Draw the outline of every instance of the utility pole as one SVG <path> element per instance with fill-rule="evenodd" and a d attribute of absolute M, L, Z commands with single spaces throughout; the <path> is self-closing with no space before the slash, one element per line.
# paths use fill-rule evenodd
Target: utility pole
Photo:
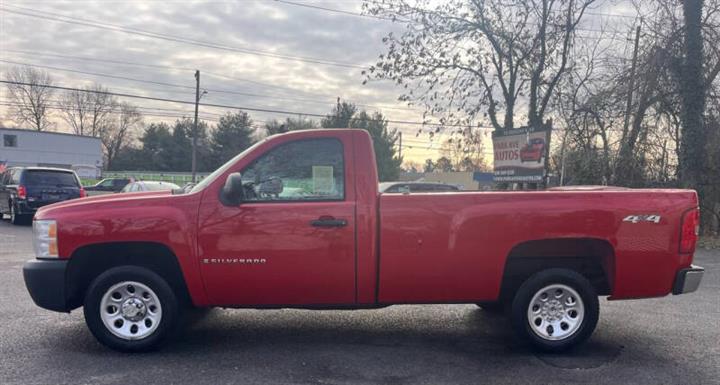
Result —
<path fill-rule="evenodd" d="M 400 131 L 398 132 L 399 136 L 399 158 L 402 159 L 402 132 Z"/>
<path fill-rule="evenodd" d="M 194 121 L 192 139 L 192 162 L 191 166 L 192 172 L 192 183 L 196 183 L 197 159 L 197 144 L 198 122 L 198 111 L 200 96 L 199 90 L 200 80 L 200 71 L 196 70 L 195 74 L 196 82 L 196 95 L 195 102 Z"/>
<path fill-rule="evenodd" d="M 538 187 L 546 188 L 549 184 L 550 180 L 550 167 L 549 163 L 550 153 L 550 145 L 553 128 L 553 120 L 548 118 L 544 124 L 544 129 L 546 133 L 546 144 L 544 147 L 544 166 L 543 177 L 541 183 L 535 183 L 535 189 L 538 189 Z"/>
<path fill-rule="evenodd" d="M 624 140 L 627 136 L 632 105 L 632 101 L 634 88 L 636 70 L 640 36 L 641 26 L 643 20 L 641 17 L 640 22 L 637 26 L 635 35 L 633 57 L 631 67 L 631 72 L 629 81 L 628 85 L 629 87 L 626 108 L 624 120 L 623 131 L 623 138 Z"/>

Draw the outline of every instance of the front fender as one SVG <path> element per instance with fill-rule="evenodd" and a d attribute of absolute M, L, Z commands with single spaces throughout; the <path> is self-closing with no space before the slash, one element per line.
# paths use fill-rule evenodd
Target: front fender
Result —
<path fill-rule="evenodd" d="M 105 201 L 88 200 L 84 203 L 81 198 L 74 204 L 48 208 L 38 212 L 35 219 L 55 219 L 58 225 L 58 250 L 61 259 L 69 259 L 79 249 L 90 245 L 124 242 L 149 242 L 163 245 L 173 252 L 178 261 L 190 293 L 196 303 L 205 303 L 205 292 L 199 274 L 196 239 L 197 210 L 200 198 L 200 194 L 174 195 L 138 195 L 125 198 Z"/>

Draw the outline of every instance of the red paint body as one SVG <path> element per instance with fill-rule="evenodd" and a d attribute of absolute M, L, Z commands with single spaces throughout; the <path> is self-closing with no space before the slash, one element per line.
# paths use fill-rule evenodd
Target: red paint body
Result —
<path fill-rule="evenodd" d="M 693 253 L 679 253 L 682 214 L 698 206 L 696 193 L 689 190 L 647 190 L 609 189 L 566 191 L 510 192 L 458 192 L 379 195 L 372 141 L 365 131 L 339 129 L 302 131 L 275 136 L 257 144 L 227 165 L 202 191 L 177 195 L 166 192 L 108 195 L 79 199 L 48 206 L 37 212 L 36 219 L 55 219 L 58 223 L 58 245 L 61 258 L 69 258 L 81 247 L 98 243 L 132 241 L 156 242 L 167 246 L 177 257 L 192 299 L 197 306 L 369 306 L 399 303 L 446 303 L 492 301 L 498 298 L 506 261 L 513 249 L 528 241 L 563 239 L 594 239 L 608 243 L 613 251 L 605 260 L 612 299 L 662 296 L 670 293 L 677 270 L 690 266 Z M 345 161 L 345 200 L 333 202 L 251 202 L 228 208 L 217 199 L 228 174 L 239 171 L 270 148 L 289 141 L 328 136 L 342 141 Z M 264 258 L 265 264 L 206 264 L 204 258 Z M 346 227 L 322 228 L 309 226 L 309 222 L 323 216 L 348 220 Z M 659 215 L 659 222 L 623 222 L 628 215 Z"/>

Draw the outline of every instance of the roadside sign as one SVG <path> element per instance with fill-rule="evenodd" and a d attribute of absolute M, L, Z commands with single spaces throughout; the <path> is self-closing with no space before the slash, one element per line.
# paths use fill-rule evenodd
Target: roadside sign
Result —
<path fill-rule="evenodd" d="M 492 135 L 494 154 L 494 182 L 539 182 L 543 180 L 550 136 L 549 126 L 538 128 L 521 128 L 499 132 L 495 130 Z"/>

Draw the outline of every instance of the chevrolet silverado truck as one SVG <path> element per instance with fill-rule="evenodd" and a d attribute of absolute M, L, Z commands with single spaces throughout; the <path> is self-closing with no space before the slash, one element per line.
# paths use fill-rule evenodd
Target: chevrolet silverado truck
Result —
<path fill-rule="evenodd" d="M 548 351 L 563 351 L 588 339 L 598 323 L 600 295 L 615 300 L 655 297 L 692 292 L 698 288 L 704 269 L 692 265 L 698 229 L 698 200 L 694 190 L 591 188 L 522 192 L 457 192 L 378 194 L 378 179 L 371 137 L 363 130 L 333 129 L 292 132 L 267 138 L 238 155 L 188 191 L 182 190 L 88 197 L 43 207 L 35 214 L 33 229 L 36 258 L 26 263 L 23 270 L 26 287 L 37 306 L 65 313 L 82 306 L 89 331 L 104 345 L 122 351 L 149 351 L 169 339 L 188 310 L 213 307 L 256 308 L 364 309 L 399 304 L 477 304 L 487 309 L 505 308 L 518 334 L 533 346 Z"/>

